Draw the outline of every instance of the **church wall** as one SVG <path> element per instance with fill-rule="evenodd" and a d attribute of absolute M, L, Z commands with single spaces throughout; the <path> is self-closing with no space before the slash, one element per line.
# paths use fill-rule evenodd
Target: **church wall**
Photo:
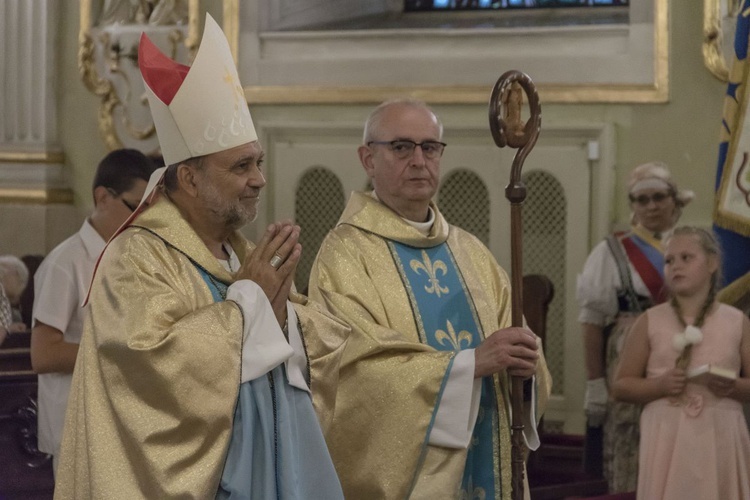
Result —
<path fill-rule="evenodd" d="M 93 207 L 91 184 L 97 164 L 107 152 L 97 124 L 97 115 L 99 111 L 99 99 L 85 88 L 77 65 L 79 23 L 80 9 L 78 0 L 65 0 L 61 13 L 62 18 L 60 38 L 61 58 L 60 70 L 61 74 L 60 85 L 58 89 L 60 116 L 60 137 L 66 156 L 66 163 L 75 197 L 75 204 L 82 222 L 83 218 Z"/>
<path fill-rule="evenodd" d="M 701 49 L 702 25 L 702 1 L 677 2 L 670 1 L 670 102 L 663 104 L 543 104 L 543 131 L 547 126 L 565 124 L 576 125 L 611 124 L 615 127 L 616 156 L 615 175 L 616 183 L 612 191 L 613 209 L 610 217 L 613 225 L 622 226 L 627 224 L 629 213 L 626 195 L 623 191 L 629 169 L 636 164 L 655 159 L 661 159 L 669 164 L 679 184 L 695 190 L 697 198 L 684 214 L 683 222 L 704 225 L 710 224 L 713 199 L 713 185 L 722 106 L 725 86 L 713 77 L 703 65 Z M 60 13 L 62 20 L 60 31 L 59 134 L 75 198 L 75 205 L 84 210 L 91 207 L 90 180 L 97 162 L 106 152 L 96 124 L 99 100 L 82 85 L 76 62 L 79 10 L 77 0 L 65 0 Z M 255 105 L 251 104 L 251 110 L 256 120 L 310 120 L 362 122 L 371 108 L 371 104 L 338 106 L 334 105 L 305 106 Z M 443 105 L 436 106 L 449 131 L 451 124 L 486 126 L 486 105 Z M 353 156 L 353 168 L 359 168 Z"/>

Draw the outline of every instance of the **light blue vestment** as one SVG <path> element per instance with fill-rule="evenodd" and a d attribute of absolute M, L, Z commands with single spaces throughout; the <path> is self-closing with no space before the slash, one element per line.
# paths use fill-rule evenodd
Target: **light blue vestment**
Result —
<path fill-rule="evenodd" d="M 308 392 L 290 385 L 283 363 L 265 375 L 241 384 L 233 423 L 232 434 L 225 464 L 216 498 L 224 500 L 343 500 L 343 493 L 326 445 Z M 216 301 L 225 300 L 227 287 L 198 268 Z"/>

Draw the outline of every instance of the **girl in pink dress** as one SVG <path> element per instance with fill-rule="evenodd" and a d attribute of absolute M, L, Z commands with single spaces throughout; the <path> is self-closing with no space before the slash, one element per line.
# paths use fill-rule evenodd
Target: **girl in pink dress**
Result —
<path fill-rule="evenodd" d="M 715 301 L 719 282 L 720 256 L 718 243 L 710 232 L 693 227 L 680 227 L 667 242 L 665 257 L 665 281 L 672 295 L 671 301 L 650 309 L 639 317 L 625 341 L 614 385 L 614 396 L 621 401 L 645 404 L 641 418 L 638 490 L 638 499 L 681 500 L 743 500 L 750 499 L 750 438 L 741 403 L 750 401 L 750 321 L 740 310 Z M 737 378 L 713 376 L 689 379 L 690 372 L 705 365 L 718 367 L 736 374 Z"/>

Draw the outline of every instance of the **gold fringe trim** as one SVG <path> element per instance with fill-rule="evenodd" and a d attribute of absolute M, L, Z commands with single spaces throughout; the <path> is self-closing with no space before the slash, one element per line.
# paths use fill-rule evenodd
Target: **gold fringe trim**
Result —
<path fill-rule="evenodd" d="M 714 198 L 714 207 L 713 214 L 714 222 L 719 226 L 746 236 L 750 236 L 750 221 L 735 214 L 728 213 L 721 209 L 722 201 L 732 192 L 733 170 L 742 133 L 748 104 L 749 95 L 748 88 L 750 69 L 750 60 L 739 61 L 735 59 L 729 77 L 729 82 L 738 84 L 734 97 L 725 94 L 722 113 L 723 121 L 720 131 L 720 142 L 724 141 L 724 133 L 728 133 L 728 148 L 722 169 L 722 174 L 717 192 Z"/>
<path fill-rule="evenodd" d="M 719 301 L 731 305 L 735 305 L 740 303 L 744 299 L 750 296 L 750 271 L 743 276 L 739 278 L 724 288 L 719 293 Z"/>
<path fill-rule="evenodd" d="M 718 196 L 714 213 L 714 222 L 719 226 L 723 228 L 737 233 L 750 238 L 750 219 L 743 219 L 735 215 L 730 216 L 728 215 L 724 215 L 718 208 L 719 199 Z"/>

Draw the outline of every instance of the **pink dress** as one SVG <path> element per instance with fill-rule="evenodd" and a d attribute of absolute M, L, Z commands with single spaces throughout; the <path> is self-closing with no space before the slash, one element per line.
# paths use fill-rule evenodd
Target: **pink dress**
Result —
<path fill-rule="evenodd" d="M 688 383 L 686 390 L 677 400 L 664 398 L 651 402 L 644 407 L 641 417 L 638 493 L 638 499 L 710 500 L 750 500 L 750 438 L 741 403 L 733 399 L 716 397 L 704 385 Z M 709 315 L 703 327 L 703 341 L 694 347 L 689 368 L 711 363 L 740 372 L 740 346 L 742 331 L 742 312 L 732 307 L 720 304 L 718 309 Z M 678 353 L 672 345 L 673 335 L 683 330 L 670 304 L 663 304 L 648 310 L 648 334 L 651 352 L 647 364 L 647 379 L 659 376 L 674 366 Z"/>

